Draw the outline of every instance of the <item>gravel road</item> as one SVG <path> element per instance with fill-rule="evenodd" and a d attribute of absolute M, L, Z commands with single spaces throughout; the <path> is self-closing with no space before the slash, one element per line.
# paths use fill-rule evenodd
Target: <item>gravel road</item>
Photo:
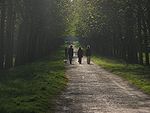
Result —
<path fill-rule="evenodd" d="M 87 65 L 86 62 L 86 58 L 83 58 L 83 64 L 79 65 L 76 58 L 75 58 L 73 63 L 75 63 L 72 65 L 66 64 L 67 71 L 66 74 L 69 80 L 68 84 L 65 91 L 63 92 L 56 102 L 56 108 L 55 113 L 150 113 L 150 96 L 147 95 L 143 93 L 137 89 L 128 84 L 128 82 L 113 74 L 105 70 L 93 63 L 91 65 Z"/>

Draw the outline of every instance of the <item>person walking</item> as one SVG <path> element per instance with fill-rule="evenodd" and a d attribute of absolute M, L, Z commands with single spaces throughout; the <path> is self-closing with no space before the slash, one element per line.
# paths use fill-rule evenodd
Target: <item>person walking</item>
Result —
<path fill-rule="evenodd" d="M 68 50 L 68 55 L 70 64 L 72 64 L 73 54 L 73 47 L 72 44 Z"/>
<path fill-rule="evenodd" d="M 80 65 L 82 63 L 83 51 L 81 47 L 80 46 L 77 53 L 78 55 L 78 61 Z"/>
<path fill-rule="evenodd" d="M 89 45 L 88 44 L 86 51 L 87 63 L 88 64 L 90 64 L 91 56 L 91 49 Z"/>

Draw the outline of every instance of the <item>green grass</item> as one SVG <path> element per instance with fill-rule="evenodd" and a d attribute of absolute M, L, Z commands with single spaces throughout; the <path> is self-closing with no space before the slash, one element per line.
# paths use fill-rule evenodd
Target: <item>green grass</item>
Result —
<path fill-rule="evenodd" d="M 93 59 L 94 62 L 99 65 L 105 69 L 110 71 L 111 72 L 120 76 L 127 80 L 132 84 L 136 86 L 138 88 L 145 92 L 145 93 L 150 94 L 150 68 L 149 66 L 145 66 L 133 64 L 128 64 L 128 65 L 124 62 L 120 60 L 112 59 L 96 56 L 94 56 Z"/>
<path fill-rule="evenodd" d="M 0 113 L 45 113 L 50 109 L 54 107 L 54 100 L 56 97 L 64 88 L 66 86 L 67 80 L 65 76 L 65 69 L 63 61 L 63 54 L 62 49 L 61 49 L 52 56 L 50 57 L 45 58 L 39 61 L 35 62 L 31 64 L 28 64 L 21 66 L 5 71 L 0 71 Z"/>

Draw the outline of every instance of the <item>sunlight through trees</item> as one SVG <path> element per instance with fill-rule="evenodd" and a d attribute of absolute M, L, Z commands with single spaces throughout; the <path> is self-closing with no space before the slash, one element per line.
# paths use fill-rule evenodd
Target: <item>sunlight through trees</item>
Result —
<path fill-rule="evenodd" d="M 129 63 L 150 64 L 150 1 L 148 0 L 60 0 L 7 0 L 1 0 L 0 3 L 0 69 L 13 67 L 13 64 L 18 65 L 33 61 L 48 54 L 52 51 L 58 46 L 62 36 L 68 36 L 68 35 L 80 37 L 80 42 L 85 44 L 90 44 L 96 53 L 106 56 L 111 56 L 123 59 Z"/>
<path fill-rule="evenodd" d="M 71 21 L 70 25 L 73 24 L 75 28 L 74 28 L 76 36 L 82 37 L 80 38 L 81 42 L 85 44 L 85 45 L 90 44 L 91 44 L 96 53 L 106 56 L 109 56 L 123 59 L 128 62 L 131 63 L 136 63 L 145 64 L 149 65 L 150 61 L 150 20 L 150 4 L 149 0 L 74 0 L 71 9 L 73 10 L 72 12 Z M 71 29 L 73 28 L 71 25 Z"/>

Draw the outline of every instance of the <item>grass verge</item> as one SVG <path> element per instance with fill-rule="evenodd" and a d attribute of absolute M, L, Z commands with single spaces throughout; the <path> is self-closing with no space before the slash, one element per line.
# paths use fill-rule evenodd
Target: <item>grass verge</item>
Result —
<path fill-rule="evenodd" d="M 56 97 L 64 88 L 66 86 L 67 80 L 65 77 L 65 69 L 63 61 L 63 53 L 62 49 L 61 49 L 52 56 L 48 57 L 36 62 L 17 67 L 16 68 L 5 71 L 0 71 L 0 113 L 46 113 L 47 110 L 52 108 L 53 106 L 53 101 Z"/>
<path fill-rule="evenodd" d="M 127 80 L 132 84 L 136 86 L 138 88 L 145 92 L 145 93 L 150 94 L 150 68 L 149 66 L 145 66 L 133 64 L 128 64 L 128 65 L 124 63 L 124 62 L 120 60 L 120 61 L 115 59 L 111 59 L 98 56 L 94 56 L 93 59 L 94 62 L 102 67 L 107 70 L 113 73 L 122 77 Z"/>

